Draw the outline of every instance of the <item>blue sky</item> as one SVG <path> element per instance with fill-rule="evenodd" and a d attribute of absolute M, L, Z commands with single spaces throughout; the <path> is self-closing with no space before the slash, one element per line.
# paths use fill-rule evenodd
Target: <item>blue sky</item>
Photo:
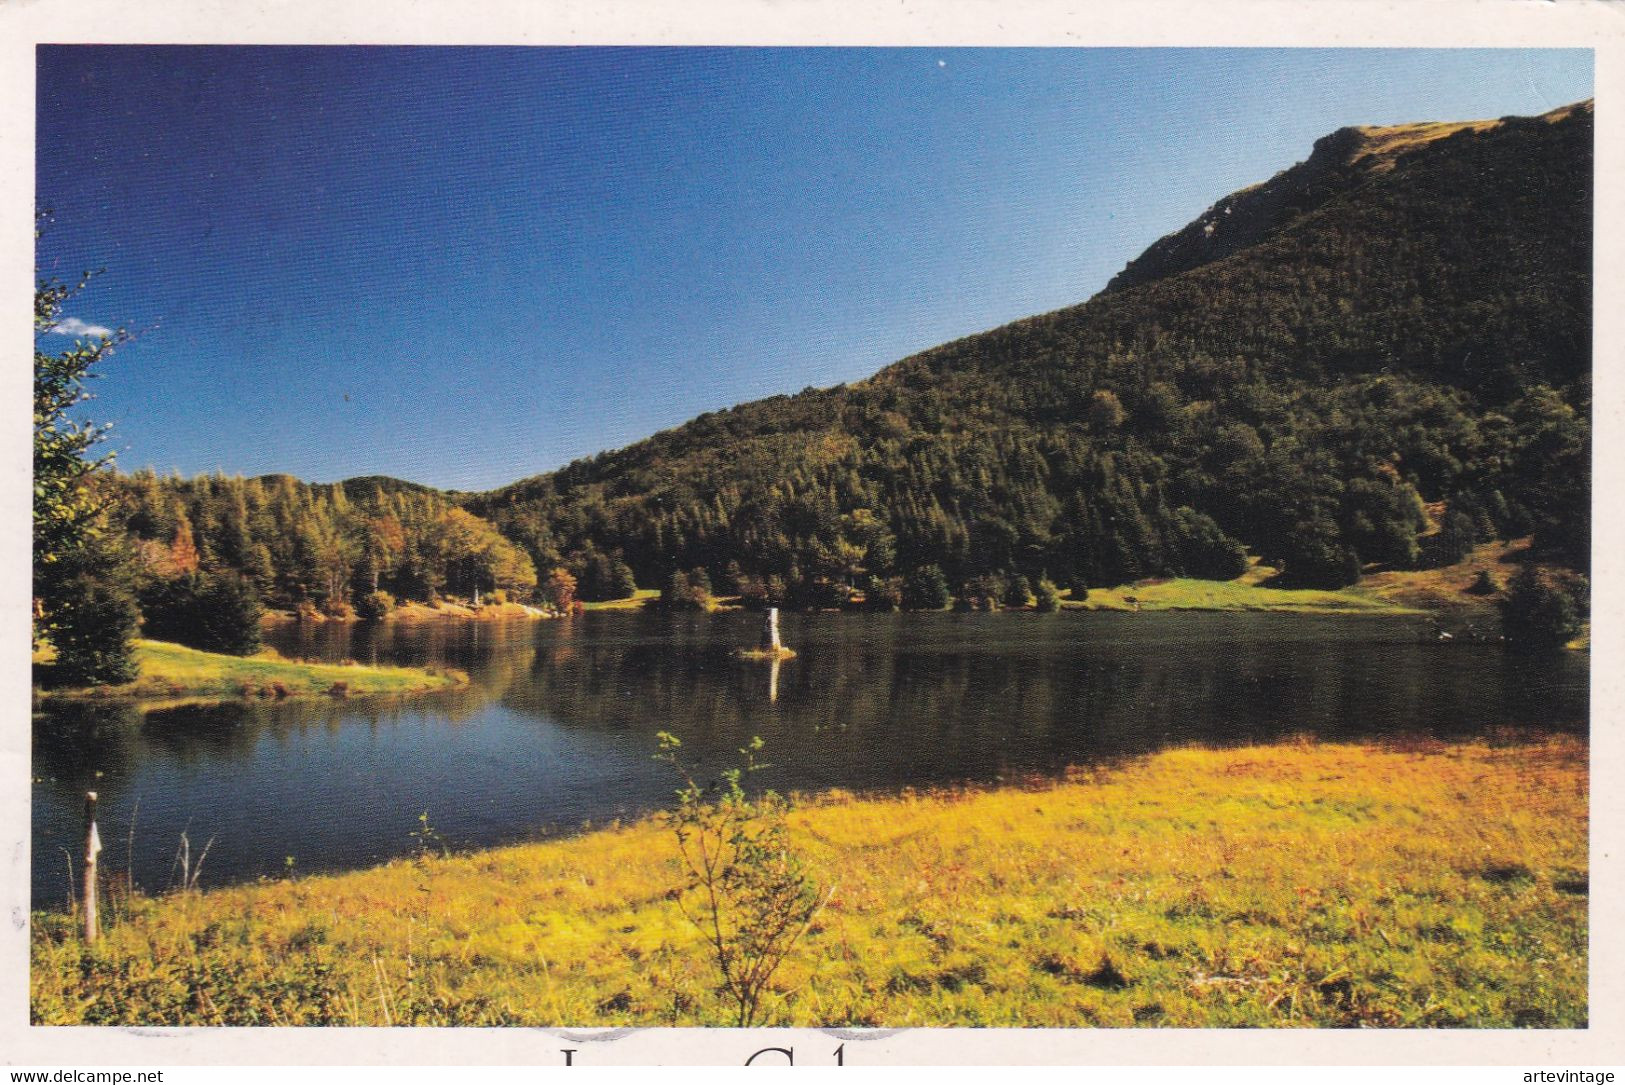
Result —
<path fill-rule="evenodd" d="M 70 279 L 88 267 L 106 270 L 68 309 L 74 329 L 125 326 L 139 337 L 108 362 L 88 414 L 114 423 L 120 466 L 251 474 L 283 470 L 317 482 L 376 472 L 464 490 L 500 485 L 747 399 L 859 379 L 918 349 L 1087 298 L 1152 241 L 1188 222 L 1219 197 L 1303 159 L 1316 138 L 1340 126 L 1537 113 L 1593 93 L 1590 50 L 1241 50 L 218 48 L 57 46 L 38 49 L 37 201 L 55 216 L 39 247 L 40 272 Z"/>

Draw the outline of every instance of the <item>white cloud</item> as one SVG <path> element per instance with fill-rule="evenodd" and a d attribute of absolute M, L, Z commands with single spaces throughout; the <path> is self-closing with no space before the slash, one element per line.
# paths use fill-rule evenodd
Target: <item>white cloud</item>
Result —
<path fill-rule="evenodd" d="M 98 325 L 88 323 L 76 317 L 67 317 L 50 328 L 53 333 L 81 338 L 97 338 L 108 337 L 113 334 L 111 329 Z"/>

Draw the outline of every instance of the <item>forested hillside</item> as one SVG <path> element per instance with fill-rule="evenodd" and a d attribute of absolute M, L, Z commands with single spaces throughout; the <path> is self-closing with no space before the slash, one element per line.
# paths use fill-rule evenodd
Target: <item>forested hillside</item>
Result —
<path fill-rule="evenodd" d="M 218 476 L 160 479 L 148 471 L 106 480 L 137 545 L 138 564 L 146 579 L 171 580 L 200 572 L 234 571 L 243 575 L 261 599 L 290 609 L 304 603 L 341 615 L 369 594 L 383 590 L 399 598 L 428 599 L 443 594 L 466 596 L 498 589 L 527 596 L 538 584 L 531 558 L 485 522 L 429 488 L 380 477 L 313 486 L 283 474 L 246 479 Z"/>
<path fill-rule="evenodd" d="M 544 561 L 599 552 L 624 554 L 643 582 L 682 568 L 775 579 L 816 599 L 935 563 L 955 584 L 1015 572 L 1086 586 L 1161 574 L 1235 575 L 1241 545 L 1282 566 L 1296 583 L 1333 586 L 1355 580 L 1362 565 L 1409 566 L 1423 561 L 1424 502 L 1446 503 L 1436 546 L 1453 551 L 1480 537 L 1533 534 L 1547 556 L 1581 568 L 1587 563 L 1589 474 L 1592 116 L 1589 102 L 1544 116 L 1473 125 L 1344 130 L 1322 141 L 1312 161 L 1209 213 L 1197 232 L 1223 239 L 1227 206 L 1239 209 L 1244 243 L 1202 254 L 1167 238 L 1093 301 L 928 350 L 858 384 L 755 402 L 701 418 L 637 444 L 469 500 L 468 505 Z"/>
<path fill-rule="evenodd" d="M 719 590 L 799 605 L 839 605 L 855 590 L 895 603 L 909 583 L 941 575 L 963 597 L 1005 592 L 1016 577 L 1084 588 L 1176 573 L 1220 579 L 1239 575 L 1251 550 L 1303 586 L 1342 586 L 1373 566 L 1404 568 L 1451 559 L 1482 538 L 1533 535 L 1544 558 L 1582 570 L 1589 564 L 1592 112 L 1585 102 L 1539 118 L 1340 131 L 1320 141 L 1307 162 L 1229 198 L 1147 251 L 1091 301 L 913 355 L 861 383 L 749 403 L 487 494 L 445 495 L 387 478 L 311 487 L 286 479 L 118 480 L 131 529 L 157 563 L 198 547 L 199 561 L 246 571 L 273 600 L 346 600 L 378 587 L 414 597 L 501 587 L 525 594 L 555 567 L 568 567 L 589 599 L 702 575 Z"/>

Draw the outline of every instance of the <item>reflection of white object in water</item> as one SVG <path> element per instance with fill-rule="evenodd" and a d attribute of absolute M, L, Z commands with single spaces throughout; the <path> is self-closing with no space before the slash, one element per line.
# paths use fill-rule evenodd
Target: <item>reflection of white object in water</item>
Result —
<path fill-rule="evenodd" d="M 762 635 L 761 647 L 762 651 L 777 652 L 782 648 L 780 637 L 778 620 L 779 612 L 777 607 L 771 607 L 767 610 Z"/>
<path fill-rule="evenodd" d="M 770 682 L 769 693 L 770 703 L 776 703 L 778 696 L 778 688 L 780 672 L 782 661 L 777 655 L 770 660 Z"/>

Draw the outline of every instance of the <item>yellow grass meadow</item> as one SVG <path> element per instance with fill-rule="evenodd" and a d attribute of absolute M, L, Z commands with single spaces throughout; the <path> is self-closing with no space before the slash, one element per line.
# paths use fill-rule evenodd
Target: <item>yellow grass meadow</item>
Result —
<path fill-rule="evenodd" d="M 1301 742 L 1231 749 L 1182 748 L 1032 786 L 863 799 L 838 793 L 798 801 L 789 817 L 791 843 L 832 899 L 776 977 L 764 1005 L 767 1025 L 1161 1027 L 1581 1027 L 1587 1020 L 1587 746 L 1577 738 L 1526 740 L 1342 745 Z M 32 937 L 31 1016 L 36 1024 L 211 1025 L 718 1025 L 730 1022 L 704 942 L 673 902 L 680 879 L 669 829 L 652 820 L 562 839 L 460 855 L 427 854 L 359 872 L 112 902 L 103 939 L 87 949 L 68 915 L 35 913 Z"/>

